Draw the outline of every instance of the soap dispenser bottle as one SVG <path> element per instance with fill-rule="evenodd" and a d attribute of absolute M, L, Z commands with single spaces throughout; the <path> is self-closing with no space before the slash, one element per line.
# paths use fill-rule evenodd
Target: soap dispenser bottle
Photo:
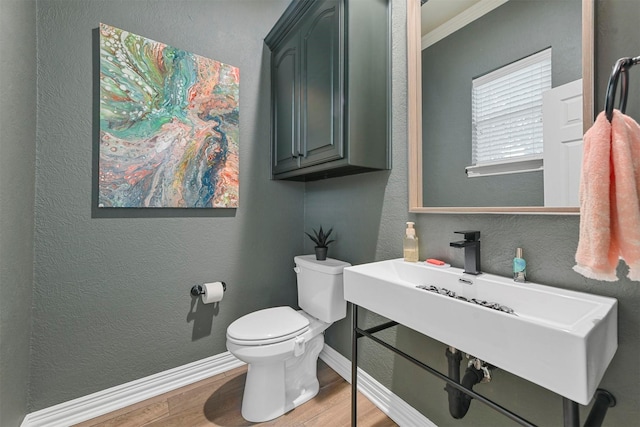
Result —
<path fill-rule="evenodd" d="M 523 258 L 523 252 L 522 248 L 517 248 L 516 251 L 515 256 L 513 260 L 513 278 L 515 282 L 519 282 L 524 283 L 526 280 L 526 262 Z"/>
<path fill-rule="evenodd" d="M 404 261 L 411 262 L 417 262 L 419 258 L 418 243 L 418 238 L 415 233 L 414 222 L 407 222 L 407 227 L 404 238 L 403 245 Z"/>

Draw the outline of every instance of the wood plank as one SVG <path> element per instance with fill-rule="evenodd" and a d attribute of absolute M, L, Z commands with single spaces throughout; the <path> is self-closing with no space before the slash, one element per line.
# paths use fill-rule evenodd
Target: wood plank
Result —
<path fill-rule="evenodd" d="M 184 427 L 215 426 L 234 427 L 259 425 L 270 426 L 298 426 L 302 427 L 327 426 L 349 426 L 351 414 L 351 386 L 324 362 L 319 360 L 318 365 L 319 393 L 315 398 L 274 420 L 263 423 L 250 423 L 241 417 L 241 405 L 247 368 L 243 366 L 128 407 L 77 425 L 75 427 L 136 427 L 140 426 L 153 427 Z M 362 395 L 358 392 L 358 409 L 359 427 L 389 427 L 397 425 Z"/>
<path fill-rule="evenodd" d="M 153 402 L 129 411 L 114 416 L 114 413 L 108 414 L 102 417 L 97 418 L 88 422 L 79 424 L 83 426 L 100 427 L 138 427 L 168 415 L 169 409 L 166 400 Z"/>

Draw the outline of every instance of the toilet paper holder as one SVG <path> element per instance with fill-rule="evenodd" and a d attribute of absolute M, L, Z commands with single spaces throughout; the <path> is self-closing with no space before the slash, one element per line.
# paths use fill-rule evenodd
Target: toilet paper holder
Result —
<path fill-rule="evenodd" d="M 192 296 L 197 297 L 205 293 L 204 289 L 202 285 L 196 284 L 198 285 L 194 285 L 191 289 L 190 292 Z M 223 291 L 226 291 L 226 283 L 222 281 L 221 283 L 223 288 Z"/>

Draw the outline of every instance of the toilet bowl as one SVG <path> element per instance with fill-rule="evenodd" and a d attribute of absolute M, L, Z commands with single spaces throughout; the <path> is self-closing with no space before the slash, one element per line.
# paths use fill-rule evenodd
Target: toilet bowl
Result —
<path fill-rule="evenodd" d="M 276 418 L 315 396 L 319 389 L 316 373 L 317 358 L 324 344 L 323 331 L 330 325 L 313 318 L 302 311 L 296 311 L 289 307 L 275 307 L 251 313 L 241 318 L 243 324 L 232 323 L 227 332 L 227 348 L 237 358 L 249 364 L 242 405 L 242 415 L 247 421 L 260 422 Z M 282 328 L 265 339 L 246 339 L 248 329 L 241 329 L 254 321 L 256 325 L 272 325 L 277 322 Z M 298 329 L 301 324 L 305 325 Z"/>
<path fill-rule="evenodd" d="M 317 378 L 317 360 L 324 344 L 324 331 L 335 321 L 346 316 L 346 302 L 343 296 L 342 269 L 350 264 L 336 260 L 316 261 L 314 255 L 295 257 L 298 288 L 298 302 L 302 310 L 296 310 L 285 306 L 269 308 L 250 313 L 234 321 L 227 329 L 227 348 L 234 356 L 249 364 L 242 403 L 242 415 L 248 422 L 263 422 L 276 418 L 311 399 L 318 393 L 319 385 Z"/>

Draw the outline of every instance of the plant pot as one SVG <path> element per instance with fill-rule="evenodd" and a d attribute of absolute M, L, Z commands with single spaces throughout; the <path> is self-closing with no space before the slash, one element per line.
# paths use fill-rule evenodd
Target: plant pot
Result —
<path fill-rule="evenodd" d="M 317 247 L 316 245 L 315 249 L 316 259 L 322 261 L 326 260 L 327 256 L 328 247 Z"/>

